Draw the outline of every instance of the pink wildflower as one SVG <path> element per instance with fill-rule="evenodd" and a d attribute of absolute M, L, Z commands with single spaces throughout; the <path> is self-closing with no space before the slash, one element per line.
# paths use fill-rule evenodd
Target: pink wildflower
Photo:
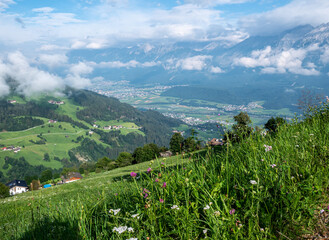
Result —
<path fill-rule="evenodd" d="M 149 173 L 153 170 L 150 168 L 148 168 L 147 171 Z"/>
<path fill-rule="evenodd" d="M 137 175 L 137 173 L 133 172 L 130 173 L 131 177 L 135 178 Z"/>
<path fill-rule="evenodd" d="M 159 202 L 162 203 L 165 201 L 163 199 L 159 199 Z"/>
<path fill-rule="evenodd" d="M 235 209 L 231 209 L 229 213 L 231 214 L 229 215 L 233 215 L 234 214 L 236 210 Z"/>
<path fill-rule="evenodd" d="M 159 182 L 159 179 L 157 178 L 156 177 L 155 182 Z"/>
<path fill-rule="evenodd" d="M 166 188 L 167 185 L 165 181 L 162 186 L 162 188 Z"/>

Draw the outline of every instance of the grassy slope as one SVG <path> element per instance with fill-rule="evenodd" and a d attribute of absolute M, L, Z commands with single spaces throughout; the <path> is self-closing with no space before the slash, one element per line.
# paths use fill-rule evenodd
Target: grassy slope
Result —
<path fill-rule="evenodd" d="M 123 168 L 90 177 L 79 182 L 40 191 L 27 193 L 0 201 L 0 224 L 4 239 L 16 238 L 29 239 L 35 237 L 51 239 L 73 238 L 78 239 L 127 239 L 132 237 L 158 239 L 198 239 L 206 237 L 213 239 L 293 239 L 316 230 L 320 234 L 328 233 L 329 227 L 316 223 L 321 219 L 326 222 L 328 199 L 329 175 L 328 161 L 329 157 L 329 120 L 329 105 L 324 112 L 318 111 L 316 117 L 310 119 L 306 122 L 282 127 L 275 138 L 256 134 L 247 139 L 241 144 L 226 147 L 220 152 L 215 153 L 210 151 L 202 158 L 196 158 L 182 168 L 178 167 L 174 169 L 155 165 L 170 160 L 160 160 L 150 165 L 154 171 L 150 174 L 145 174 L 138 180 L 133 179 L 129 181 L 113 182 L 112 177 L 127 174 L 131 171 L 146 170 L 148 163 Z M 116 227 L 121 226 L 134 227 L 134 233 L 125 232 L 121 235 L 112 231 Z M 121 209 L 117 216 L 109 213 L 109 209 Z M 134 213 L 139 213 L 140 219 L 131 217 Z M 272 146 L 272 150 L 266 151 L 264 145 Z M 171 160 L 175 163 L 181 161 L 177 158 Z M 325 209 L 321 215 L 319 209 Z"/>
<path fill-rule="evenodd" d="M 0 132 L 0 143 L 6 146 L 11 146 L 11 145 L 23 147 L 19 153 L 15 153 L 7 151 L 0 151 L 0 170 L 5 173 L 9 170 L 2 169 L 5 156 L 8 156 L 16 158 L 23 157 L 32 165 L 42 165 L 57 169 L 63 167 L 61 163 L 54 160 L 55 156 L 61 158 L 68 158 L 68 151 L 73 148 L 80 146 L 80 143 L 71 142 L 79 136 L 87 137 L 85 133 L 87 130 L 72 126 L 70 123 L 63 122 L 59 122 L 52 124 L 48 124 L 48 119 L 37 117 L 45 121 L 44 125 L 21 131 L 9 132 Z M 69 98 L 61 97 L 65 104 L 60 106 L 56 111 L 60 114 L 67 115 L 73 119 L 73 120 L 81 122 L 87 126 L 90 125 L 87 123 L 76 118 L 76 112 L 84 108 L 74 104 Z M 146 135 L 140 131 L 138 126 L 133 123 L 118 121 L 110 121 L 108 122 L 101 122 L 96 124 L 111 125 L 122 125 L 127 128 L 120 129 L 122 134 L 125 135 L 131 132 L 136 132 L 142 135 Z M 47 141 L 45 145 L 39 145 L 31 143 L 29 140 L 37 141 L 41 139 L 36 136 L 40 134 L 40 132 Z M 106 147 L 108 146 L 99 140 L 101 136 L 94 134 L 88 137 L 94 140 L 99 144 L 101 144 Z M 40 96 L 32 100 L 45 101 L 52 98 L 50 97 Z M 43 161 L 44 153 L 49 153 L 51 161 L 47 162 Z M 20 103 L 24 103 L 24 100 L 16 96 L 11 98 L 16 100 Z M 60 124 L 63 128 L 58 128 Z"/>

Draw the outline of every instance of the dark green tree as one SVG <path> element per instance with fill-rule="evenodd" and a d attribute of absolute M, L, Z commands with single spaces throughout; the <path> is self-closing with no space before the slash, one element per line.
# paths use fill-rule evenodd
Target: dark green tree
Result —
<path fill-rule="evenodd" d="M 275 117 L 277 118 L 271 117 L 264 126 L 266 130 L 267 129 L 270 133 L 276 133 L 278 129 L 278 127 L 286 123 L 286 120 L 281 117 Z"/>
<path fill-rule="evenodd" d="M 43 160 L 49 162 L 50 162 L 50 157 L 48 153 L 45 153 L 44 156 Z"/>
<path fill-rule="evenodd" d="M 49 169 L 46 170 L 41 173 L 40 181 L 42 182 L 42 183 L 52 179 L 53 177 L 52 171 Z"/>
<path fill-rule="evenodd" d="M 118 165 L 119 166 L 121 167 L 131 165 L 133 161 L 133 158 L 131 153 L 125 152 L 121 152 L 118 157 L 116 161 Z"/>
<path fill-rule="evenodd" d="M 177 153 L 181 153 L 182 149 L 182 145 L 184 140 L 183 135 L 182 137 L 181 133 L 174 133 L 170 141 L 170 149 L 174 154 Z"/>
<path fill-rule="evenodd" d="M 8 188 L 5 184 L 1 183 L 0 184 L 0 199 L 3 198 L 9 197 L 10 195 L 9 190 L 9 186 Z"/>
<path fill-rule="evenodd" d="M 236 123 L 232 126 L 232 130 L 227 132 L 224 137 L 224 141 L 228 141 L 229 140 L 232 142 L 239 142 L 250 135 L 252 131 L 252 127 L 249 126 L 250 123 L 251 125 L 251 121 L 249 115 L 245 112 L 240 112 L 238 115 L 234 116 L 234 119 Z"/>

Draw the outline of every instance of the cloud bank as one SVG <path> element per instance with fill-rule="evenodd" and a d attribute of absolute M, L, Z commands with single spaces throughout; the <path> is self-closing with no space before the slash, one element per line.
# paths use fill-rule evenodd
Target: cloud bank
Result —
<path fill-rule="evenodd" d="M 274 50 L 269 46 L 262 50 L 257 50 L 252 52 L 250 57 L 235 58 L 234 65 L 242 66 L 248 68 L 255 68 L 260 67 L 262 73 L 272 74 L 277 73 L 290 73 L 309 76 L 314 75 L 318 75 L 321 73 L 315 69 L 315 65 L 310 62 L 306 63 L 306 67 L 302 64 L 307 55 L 307 53 L 318 49 L 318 46 L 311 46 L 306 49 L 293 49 L 293 48 L 285 50 Z"/>

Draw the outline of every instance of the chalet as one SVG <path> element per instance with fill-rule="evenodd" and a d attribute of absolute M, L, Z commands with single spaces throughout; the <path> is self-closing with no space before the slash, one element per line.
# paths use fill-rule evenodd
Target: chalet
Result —
<path fill-rule="evenodd" d="M 92 131 L 87 132 L 90 134 L 88 135 L 91 135 L 95 133 Z"/>
<path fill-rule="evenodd" d="M 14 180 L 6 184 L 10 189 L 10 195 L 14 195 L 19 194 L 25 192 L 29 191 L 28 190 L 28 187 L 25 181 L 23 180 Z"/>
<path fill-rule="evenodd" d="M 7 102 L 12 104 L 18 102 L 15 100 L 7 100 L 9 101 Z"/>
<path fill-rule="evenodd" d="M 171 151 L 167 151 L 165 152 L 160 152 L 160 157 L 171 157 L 172 156 L 172 152 Z"/>
<path fill-rule="evenodd" d="M 94 124 L 93 125 L 94 128 L 98 128 L 98 125 Z"/>
<path fill-rule="evenodd" d="M 65 175 L 67 176 L 61 176 L 62 182 L 63 183 L 68 183 L 72 182 L 77 181 L 83 178 L 81 174 L 77 172 L 70 172 Z"/>
<path fill-rule="evenodd" d="M 224 144 L 222 139 L 218 139 L 214 138 L 212 140 L 207 143 L 211 146 L 219 146 Z"/>
<path fill-rule="evenodd" d="M 49 100 L 48 103 L 53 104 L 60 105 L 64 104 L 64 101 L 59 101 Z"/>
<path fill-rule="evenodd" d="M 54 120 L 50 119 L 49 121 L 48 119 L 48 123 L 56 123 L 58 121 Z"/>
<path fill-rule="evenodd" d="M 105 130 L 109 130 L 113 127 L 111 126 L 106 126 L 102 128 Z"/>

